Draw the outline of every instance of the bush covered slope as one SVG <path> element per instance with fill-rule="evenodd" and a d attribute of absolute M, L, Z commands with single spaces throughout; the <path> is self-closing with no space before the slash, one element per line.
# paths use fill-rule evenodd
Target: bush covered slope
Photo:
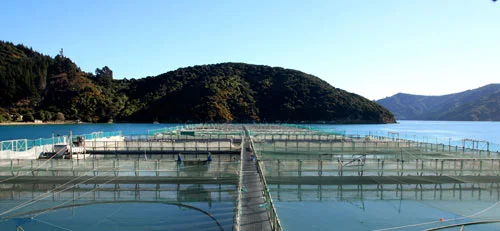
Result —
<path fill-rule="evenodd" d="M 333 87 L 317 77 L 293 70 L 259 65 L 252 65 L 240 63 L 223 63 L 212 65 L 206 65 L 183 68 L 151 78 L 140 79 L 131 83 L 129 95 L 140 97 L 135 99 L 145 102 L 147 106 L 133 116 L 134 120 L 156 117 L 163 121 L 220 121 L 305 122 L 367 123 L 381 123 L 394 122 L 392 114 L 379 105 L 360 96 Z"/>
<path fill-rule="evenodd" d="M 12 114 L 29 115 L 30 119 L 52 120 L 62 113 L 66 119 L 94 122 L 105 122 L 109 120 L 136 122 L 150 122 L 156 120 L 163 122 L 308 122 L 349 123 L 388 123 L 395 122 L 392 114 L 381 106 L 360 96 L 333 87 L 317 77 L 293 70 L 275 67 L 237 63 L 226 63 L 182 68 L 154 77 L 126 80 L 114 80 L 112 71 L 108 67 L 98 68 L 95 73 L 84 73 L 70 59 L 59 55 L 54 58 L 42 55 L 21 45 L 0 42 L 0 120 L 7 121 Z"/>

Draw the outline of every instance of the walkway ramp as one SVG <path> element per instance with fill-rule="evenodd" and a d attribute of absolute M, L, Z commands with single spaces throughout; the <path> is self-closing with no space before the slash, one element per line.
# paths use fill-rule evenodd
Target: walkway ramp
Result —
<path fill-rule="evenodd" d="M 64 155 L 65 155 L 68 150 L 68 149 L 67 145 L 59 145 L 61 146 L 56 145 L 56 150 L 57 150 L 54 155 L 54 157 L 58 158 L 62 158 L 63 156 Z"/>
<path fill-rule="evenodd" d="M 241 216 L 238 229 L 243 231 L 264 230 L 272 230 L 270 215 L 267 210 L 270 204 L 264 193 L 265 187 L 263 176 L 259 175 L 260 174 L 256 158 L 250 138 L 248 130 L 244 127 L 245 135 L 242 144 L 241 161 L 242 174 L 241 181 Z"/>
<path fill-rule="evenodd" d="M 250 149 L 249 142 L 245 142 L 244 152 L 242 166 L 243 170 L 242 185 L 242 195 L 241 199 L 242 205 L 242 211 L 240 223 L 240 230 L 244 231 L 263 230 L 265 231 L 272 230 L 269 216 L 266 209 L 267 205 L 263 195 L 263 191 L 264 189 L 258 172 L 256 162 L 252 155 L 253 150 Z"/>

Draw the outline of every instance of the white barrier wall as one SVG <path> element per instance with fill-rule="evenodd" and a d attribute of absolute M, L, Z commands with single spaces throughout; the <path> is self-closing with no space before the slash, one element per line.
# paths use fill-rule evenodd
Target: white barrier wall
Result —
<path fill-rule="evenodd" d="M 9 150 L 0 151 L 0 159 L 37 159 L 40 155 L 41 153 L 46 152 L 51 152 L 52 150 L 52 144 L 45 144 L 47 145 L 35 146 L 32 148 L 22 152 Z"/>
<path fill-rule="evenodd" d="M 0 159 L 38 159 L 41 153 L 46 152 L 51 152 L 52 150 L 52 144 L 47 144 L 45 145 L 35 146 L 25 151 L 20 151 L 4 150 L 0 151 Z M 121 136 L 112 136 L 114 137 L 100 138 L 88 140 L 84 141 L 87 143 L 96 141 L 100 142 L 105 141 L 123 141 L 125 137 Z M 82 152 L 84 151 L 84 147 L 75 147 L 72 152 Z M 82 154 L 81 157 L 85 157 Z"/>

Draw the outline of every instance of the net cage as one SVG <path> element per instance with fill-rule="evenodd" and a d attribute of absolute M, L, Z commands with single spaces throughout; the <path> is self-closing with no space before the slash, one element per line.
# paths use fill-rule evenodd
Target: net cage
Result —
<path fill-rule="evenodd" d="M 210 179 L 225 178 L 235 181 L 239 173 L 239 162 L 228 158 L 224 159 L 213 159 L 213 161 L 209 161 L 187 160 L 180 162 L 174 159 L 157 159 L 149 160 L 132 158 L 134 159 L 93 159 L 81 160 L 75 159 L 27 160 L 23 159 L 11 160 L 0 160 L 0 176 L 9 176 L 13 177 L 30 176 L 36 177 L 45 176 L 65 176 L 69 177 L 82 176 L 112 176 L 119 177 L 124 176 L 167 177 L 187 179 L 192 178 L 199 178 Z"/>
<path fill-rule="evenodd" d="M 266 201 L 264 205 L 276 229 L 282 229 L 278 216 L 280 202 L 301 201 L 342 201 L 364 210 L 364 201 L 393 200 L 418 200 L 429 205 L 439 202 L 443 210 L 457 215 L 456 221 L 473 222 L 498 218 L 500 194 L 498 178 L 500 174 L 500 160 L 498 156 L 499 145 L 485 141 L 470 139 L 411 137 L 402 136 L 398 133 L 376 134 L 348 134 L 342 131 L 327 131 L 304 125 L 278 124 L 198 124 L 172 127 L 148 131 L 148 135 L 127 137 L 123 141 L 111 140 L 94 140 L 86 144 L 87 150 L 125 151 L 129 149 L 137 150 L 140 155 L 88 159 L 82 160 L 0 160 L 0 177 L 4 179 L 30 177 L 61 178 L 60 185 L 76 178 L 80 180 L 103 177 L 112 181 L 96 184 L 80 185 L 77 191 L 67 190 L 81 196 L 76 200 L 111 200 L 117 198 L 124 200 L 154 200 L 153 196 L 168 202 L 202 202 L 219 200 L 229 203 L 219 218 L 231 229 L 238 230 L 241 218 L 242 170 L 243 155 L 246 140 L 252 144 L 247 151 L 255 152 L 257 171 L 264 187 L 262 194 Z M 155 183 L 120 183 L 118 180 L 152 178 L 167 180 L 184 180 L 183 184 Z M 241 154 L 225 154 L 215 155 L 209 164 L 207 157 L 209 151 L 218 149 L 231 151 L 238 150 Z M 175 154 L 154 155 L 148 152 L 172 150 Z M 71 194 L 62 193 L 51 196 L 70 200 Z M 433 223 L 426 226 L 415 226 L 419 229 L 437 227 L 441 223 Z M 5 190 L 26 186 L 4 184 Z M 187 184 L 194 181 L 211 182 L 207 184 Z M 188 150 L 194 154 L 181 153 Z"/>
<path fill-rule="evenodd" d="M 443 212 L 456 215 L 440 221 L 439 219 L 421 224 L 410 221 L 398 227 L 388 227 L 388 230 L 406 228 L 412 230 L 432 229 L 447 225 L 455 225 L 461 222 L 467 225 L 498 220 L 500 194 L 498 178 L 500 174 L 500 162 L 497 144 L 486 141 L 470 139 L 415 137 L 400 136 L 398 132 L 385 135 L 369 133 L 360 135 L 341 132 L 329 132 L 313 130 L 291 130 L 289 131 L 249 131 L 255 141 L 254 148 L 263 167 L 265 178 L 276 203 L 299 201 L 328 201 L 345 202 L 361 209 L 365 209 L 365 202 L 392 200 L 420 201 L 431 209 L 437 202 Z M 485 226 L 485 230 L 498 229 L 498 223 L 490 226 Z"/>

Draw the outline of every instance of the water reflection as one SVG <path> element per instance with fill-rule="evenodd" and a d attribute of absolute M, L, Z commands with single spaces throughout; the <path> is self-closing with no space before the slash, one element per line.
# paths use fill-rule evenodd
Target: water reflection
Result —
<path fill-rule="evenodd" d="M 51 200 L 53 201 L 70 199 L 73 200 L 157 200 L 175 202 L 210 202 L 214 201 L 221 202 L 234 201 L 237 193 L 236 185 L 218 184 L 77 184 L 73 185 L 57 184 L 20 184 L 4 184 L 0 185 L 0 200 L 21 200 L 25 199 L 40 200 Z"/>
<path fill-rule="evenodd" d="M 203 204 L 191 203 L 187 204 L 181 203 L 155 202 L 139 202 L 124 201 L 120 202 L 78 203 L 65 206 L 61 206 L 46 210 L 35 210 L 28 213 L 18 215 L 18 217 L 2 219 L 0 223 L 1 230 L 65 230 L 196 230 L 206 228 L 213 230 L 229 230 L 232 225 L 233 208 L 227 204 L 218 205 L 218 211 L 207 207 Z"/>
<path fill-rule="evenodd" d="M 19 226 L 26 230 L 46 230 L 54 225 L 73 230 L 86 230 L 87 226 L 92 224 L 89 219 L 103 220 L 103 224 L 109 228 L 123 230 L 142 230 L 154 227 L 161 229 L 176 230 L 187 230 L 198 229 L 207 223 L 217 224 L 216 229 L 231 229 L 233 222 L 234 212 L 237 196 L 237 185 L 219 184 L 81 184 L 76 185 L 54 184 L 0 184 L 0 231 L 9 228 L 14 231 Z M 43 223 L 48 221 L 51 225 Z M 126 228 L 119 226 L 124 224 Z M 114 219 L 107 218 L 108 215 Z"/>
<path fill-rule="evenodd" d="M 324 229 L 359 230 L 421 230 L 443 226 L 472 222 L 481 222 L 487 220 L 500 220 L 500 185 L 496 183 L 455 183 L 439 184 L 431 183 L 429 184 L 370 184 L 348 185 L 312 185 L 274 184 L 270 186 L 279 217 L 287 230 Z M 469 225 L 463 230 L 500 230 L 499 223 Z M 460 230 L 456 227 L 450 230 Z"/>
<path fill-rule="evenodd" d="M 274 199 L 278 201 L 315 201 L 353 199 L 358 200 L 392 200 L 396 199 L 405 200 L 471 200 L 496 201 L 500 200 L 500 183 L 452 183 L 450 184 L 373 184 L 365 185 L 361 184 L 357 185 L 304 185 L 274 184 L 269 186 L 273 192 Z"/>

